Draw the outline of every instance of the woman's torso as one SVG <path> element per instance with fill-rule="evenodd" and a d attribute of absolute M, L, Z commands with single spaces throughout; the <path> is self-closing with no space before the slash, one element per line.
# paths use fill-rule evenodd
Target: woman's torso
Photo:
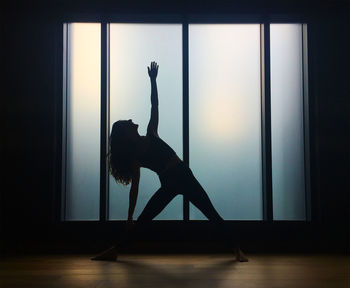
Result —
<path fill-rule="evenodd" d="M 150 169 L 160 175 L 181 161 L 177 156 L 175 152 L 169 145 L 156 135 L 146 135 L 143 140 L 145 144 L 143 149 L 139 152 L 138 159 L 141 167 L 144 167 Z"/>

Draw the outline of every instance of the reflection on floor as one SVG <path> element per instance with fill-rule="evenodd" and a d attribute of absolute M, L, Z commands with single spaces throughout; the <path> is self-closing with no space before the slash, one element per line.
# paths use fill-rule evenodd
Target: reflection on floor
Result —
<path fill-rule="evenodd" d="M 309 287 L 325 288 L 350 287 L 350 256 L 334 255 L 297 255 L 293 254 L 287 255 L 249 255 L 249 262 L 241 263 L 235 261 L 233 255 L 226 254 L 204 255 L 120 255 L 117 262 L 91 261 L 91 255 L 52 255 L 7 257 L 0 259 L 0 288 L 16 287 L 37 288 L 43 287 L 47 288 L 56 287 L 92 287 L 107 288 L 132 287 L 139 288 L 148 287 L 157 288 L 178 287 L 182 288 L 189 287 L 213 288 L 220 287 L 270 287 L 289 287 L 298 288 Z"/>

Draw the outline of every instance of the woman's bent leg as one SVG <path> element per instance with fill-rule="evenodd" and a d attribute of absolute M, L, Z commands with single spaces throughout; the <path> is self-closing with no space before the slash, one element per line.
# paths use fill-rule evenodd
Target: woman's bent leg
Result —
<path fill-rule="evenodd" d="M 117 258 L 117 252 L 125 247 L 137 239 L 147 227 L 151 220 L 157 216 L 177 194 L 170 191 L 161 187 L 151 198 L 146 205 L 144 209 L 138 218 L 135 225 L 122 236 L 122 238 L 117 241 L 116 245 L 106 250 L 92 259 L 93 260 L 111 260 L 115 261 Z"/>
<path fill-rule="evenodd" d="M 145 223 L 149 222 L 159 214 L 169 203 L 177 194 L 169 190 L 162 187 L 157 190 L 157 191 L 151 198 L 146 205 L 142 212 L 139 216 L 137 220 L 138 223 Z"/>
<path fill-rule="evenodd" d="M 161 187 L 151 198 L 148 202 L 143 210 L 137 219 L 135 225 L 131 229 L 127 231 L 123 238 L 117 242 L 117 247 L 121 248 L 125 247 L 139 238 L 148 227 L 147 227 L 150 223 L 168 204 L 177 194 L 167 189 Z"/>

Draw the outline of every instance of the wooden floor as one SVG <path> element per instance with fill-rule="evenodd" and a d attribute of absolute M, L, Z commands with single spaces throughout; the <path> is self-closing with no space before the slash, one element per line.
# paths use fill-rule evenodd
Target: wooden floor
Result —
<path fill-rule="evenodd" d="M 286 287 L 301 288 L 305 287 L 330 288 L 337 287 L 350 288 L 350 256 L 328 255 L 249 255 L 250 262 L 244 263 L 237 263 L 232 256 L 227 254 L 209 255 L 124 255 L 120 256 L 117 262 L 90 261 L 90 255 L 57 255 L 35 256 L 9 257 L 0 259 L 0 288 L 17 287 L 29 288 L 34 287 L 38 288 L 65 287 L 97 287 L 101 288 L 110 287 L 117 288 L 122 287 L 153 288 L 160 287 L 165 288 L 169 287 L 192 288 L 199 287 L 203 288 L 208 287 L 212 288 L 219 287 L 258 287 L 263 288 Z"/>

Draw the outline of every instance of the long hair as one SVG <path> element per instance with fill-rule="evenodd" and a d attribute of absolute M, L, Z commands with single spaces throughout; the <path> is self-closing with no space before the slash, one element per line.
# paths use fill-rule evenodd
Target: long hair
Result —
<path fill-rule="evenodd" d="M 128 128 L 127 121 L 123 120 L 119 120 L 113 124 L 112 130 L 109 141 L 109 151 L 108 156 L 110 173 L 114 177 L 116 181 L 124 185 L 127 185 L 131 182 L 135 167 L 135 144 L 126 136 L 127 128 Z"/>

